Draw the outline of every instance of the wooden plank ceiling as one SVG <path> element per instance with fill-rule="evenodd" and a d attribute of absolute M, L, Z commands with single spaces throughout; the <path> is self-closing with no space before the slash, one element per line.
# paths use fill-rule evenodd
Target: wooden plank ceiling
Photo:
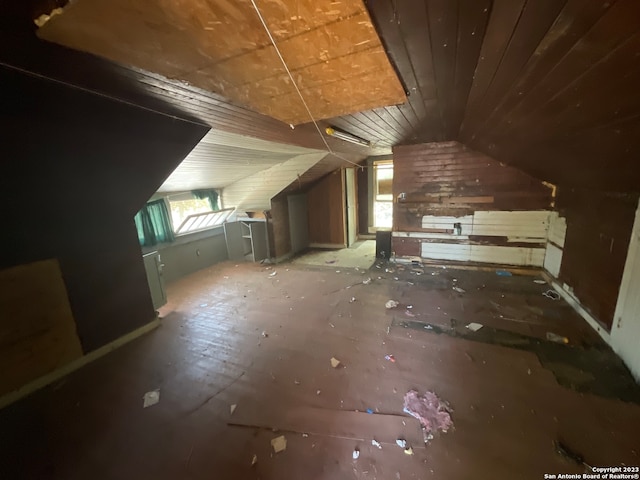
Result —
<path fill-rule="evenodd" d="M 563 185 L 615 191 L 640 191 L 640 168 L 636 162 L 640 146 L 640 37 L 640 1 L 629 0 L 369 0 L 368 7 L 389 54 L 410 94 L 407 104 L 372 110 L 329 120 L 333 124 L 375 141 L 379 146 L 450 140 L 457 140 L 499 160 L 521 168 L 541 179 Z"/>
<path fill-rule="evenodd" d="M 128 0 L 77 0 L 68 4 L 61 13 L 52 17 L 38 32 L 40 38 L 179 80 L 222 95 L 259 112 L 293 125 L 309 122 L 310 118 L 251 0 L 226 1 L 190 0 L 178 2 L 153 0 L 139 0 L 133 4 Z M 255 3 L 315 118 L 320 119 L 404 102 L 405 94 L 395 72 L 390 64 L 362 0 L 319 2 L 312 0 L 286 0 L 271 2 L 259 0 Z"/>
<path fill-rule="evenodd" d="M 321 126 L 332 125 L 374 142 L 371 149 L 324 137 L 335 152 L 355 154 L 352 158 L 388 153 L 393 145 L 456 140 L 498 160 L 516 166 L 544 180 L 565 186 L 624 192 L 640 190 L 640 171 L 636 158 L 640 148 L 640 18 L 640 1 L 628 0 L 368 0 L 367 8 L 389 57 L 409 95 L 405 103 L 336 116 L 320 122 Z M 25 35 L 5 10 L 0 51 L 3 63 L 163 112 L 189 119 L 223 130 L 309 148 L 326 149 L 313 125 L 305 124 L 291 130 L 287 124 L 259 114 L 225 97 L 160 75 L 108 62 L 32 38 L 33 27 Z M 43 11 L 37 0 L 30 1 L 30 20 Z M 22 8 L 23 2 L 11 2 L 8 6 L 14 10 Z"/>

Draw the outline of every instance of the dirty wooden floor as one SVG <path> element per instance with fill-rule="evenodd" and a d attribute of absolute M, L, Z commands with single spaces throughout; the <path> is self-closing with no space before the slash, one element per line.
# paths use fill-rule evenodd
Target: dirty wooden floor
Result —
<path fill-rule="evenodd" d="M 274 267 L 224 262 L 171 284 L 161 327 L 0 413 L 0 478 L 15 479 L 303 479 L 541 479 L 544 473 L 581 473 L 583 469 L 557 454 L 552 443 L 559 438 L 593 465 L 640 465 L 638 434 L 640 406 L 562 386 L 533 352 L 464 337 L 465 324 L 472 322 L 539 339 L 549 330 L 568 337 L 575 348 L 598 344 L 598 339 L 564 303 L 540 296 L 545 286 L 534 284 L 530 276 L 498 277 L 494 273 L 427 268 L 420 272 L 384 266 L 368 270 L 283 264 Z M 436 436 L 428 445 L 413 443 L 414 456 L 408 456 L 392 442 L 397 435 L 413 439 L 415 421 L 402 413 L 402 396 L 411 388 L 434 391 L 453 408 L 454 430 Z M 286 451 L 272 455 L 269 440 L 283 433 L 287 439 Z M 160 403 L 143 410 L 143 393 L 160 388 Z M 423 324 L 461 332 L 456 336 L 413 327 Z M 397 309 L 384 309 L 388 298 L 401 302 Z M 329 365 L 332 355 L 343 363 L 336 370 Z M 382 450 L 371 446 L 372 437 L 384 442 Z M 352 460 L 353 448 L 360 448 L 360 458 Z M 385 360 L 387 354 L 395 355 L 395 364 Z M 466 293 L 451 290 L 455 283 Z M 265 426 L 285 429 L 276 433 Z M 230 405 L 238 405 L 231 416 Z"/>

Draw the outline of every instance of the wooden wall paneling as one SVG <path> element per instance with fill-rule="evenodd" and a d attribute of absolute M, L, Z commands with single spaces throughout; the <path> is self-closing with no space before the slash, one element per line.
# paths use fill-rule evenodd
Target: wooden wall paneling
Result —
<path fill-rule="evenodd" d="M 447 139 L 441 119 L 438 101 L 438 87 L 435 75 L 435 68 L 432 50 L 432 41 L 428 29 L 424 27 L 429 24 L 429 19 L 426 2 L 419 0 L 406 0 L 395 3 L 397 10 L 396 15 L 401 33 L 405 43 L 410 67 L 416 78 L 416 85 L 407 86 L 411 93 L 409 98 L 416 112 L 420 111 L 423 113 L 419 117 L 421 121 L 420 131 L 417 138 L 421 141 L 437 141 Z M 422 101 L 422 105 L 418 105 L 418 101 Z M 416 98 L 412 98 L 419 94 Z"/>
<path fill-rule="evenodd" d="M 560 214 L 566 218 L 566 236 L 559 278 L 569 286 L 580 301 L 597 319 L 610 329 L 612 322 L 625 263 L 638 200 L 638 194 L 611 194 L 587 190 L 573 190 L 560 188 L 557 201 Z"/>
<path fill-rule="evenodd" d="M 398 107 L 412 125 L 412 130 L 405 132 L 404 141 L 431 141 L 441 139 L 441 129 L 436 117 L 437 109 L 433 108 L 427 108 L 428 104 L 425 95 L 430 99 L 435 99 L 435 85 L 430 78 L 431 67 L 427 49 L 429 38 L 415 16 L 426 19 L 426 11 L 423 3 L 419 1 L 404 0 L 397 2 L 383 1 L 367 2 L 373 20 L 382 38 L 387 51 L 392 61 L 396 66 L 409 93 L 407 102 Z M 413 44 L 407 43 L 409 38 L 406 34 L 406 30 L 417 32 L 426 43 L 420 43 L 420 39 Z M 430 129 L 423 128 L 423 124 L 428 116 L 432 118 L 426 122 Z M 415 62 L 410 58 L 415 55 Z M 419 78 L 423 85 L 417 82 Z"/>
<path fill-rule="evenodd" d="M 0 382 L 0 396 L 15 390 L 33 380 L 49 373 L 82 356 L 82 351 L 61 270 L 57 260 L 50 259 L 17 266 L 0 271 L 0 369 L 3 373 Z"/>
<path fill-rule="evenodd" d="M 640 114 L 606 126 L 591 128 L 574 135 L 538 145 L 534 151 L 522 152 L 521 165 L 533 174 L 568 187 L 587 188 L 596 184 L 600 190 L 608 191 L 635 192 L 640 181 L 640 172 L 637 167 L 637 152 L 640 147 Z M 595 157 L 608 159 L 607 163 L 591 164 L 586 169 L 584 158 Z M 550 172 L 537 163 L 539 158 L 545 158 L 549 164 L 556 164 L 558 168 Z"/>
<path fill-rule="evenodd" d="M 640 61 L 636 60 L 635 64 L 629 64 L 629 58 L 633 58 L 640 48 L 640 32 L 636 32 L 616 46 L 601 59 L 593 63 L 586 72 L 575 78 L 520 120 L 515 116 L 511 126 L 516 127 L 526 121 L 525 128 L 533 122 L 540 126 L 527 135 L 526 142 L 533 144 L 554 138 L 559 130 L 570 135 L 582 129 L 597 125 L 606 125 L 635 112 L 640 108 L 640 95 L 635 87 L 640 81 Z M 591 93 L 599 89 L 608 92 L 607 101 L 603 102 L 601 98 Z M 524 140 L 521 131 L 508 129 L 505 134 L 510 131 L 513 139 L 519 138 Z M 610 75 L 615 71 L 624 71 L 624 76 Z"/>
<path fill-rule="evenodd" d="M 556 19 L 566 0 L 538 0 L 534 2 L 526 2 L 512 35 L 504 51 L 503 55 L 483 98 L 483 112 L 489 110 L 501 100 L 514 82 Z M 477 119 L 479 125 L 484 124 L 484 116 Z M 473 130 L 477 131 L 478 125 Z"/>
<path fill-rule="evenodd" d="M 312 244 L 345 246 L 346 242 L 345 217 L 344 184 L 343 171 L 336 170 L 323 178 L 308 191 L 309 227 L 309 242 Z"/>
<path fill-rule="evenodd" d="M 398 132 L 396 128 L 392 127 L 378 111 L 373 110 L 369 111 L 364 111 L 353 116 L 360 118 L 369 123 L 376 125 L 379 135 L 387 139 L 389 145 L 398 144 L 402 137 L 402 133 Z"/>
<path fill-rule="evenodd" d="M 493 0 L 478 1 L 474 0 L 461 0 L 458 6 L 458 16 L 456 60 L 454 69 L 455 77 L 453 85 L 449 87 L 452 92 L 450 115 L 450 138 L 458 138 L 460 129 L 464 116 L 465 110 L 484 38 Z"/>
<path fill-rule="evenodd" d="M 501 62 L 524 8 L 525 0 L 494 0 L 485 35 L 468 100 L 464 119 L 461 129 L 466 138 L 473 138 L 472 131 L 476 126 L 478 119 L 482 116 L 484 99 L 487 92 L 490 87 L 496 72 L 500 66 Z"/>
<path fill-rule="evenodd" d="M 551 101 L 558 99 L 561 103 L 567 91 L 576 88 L 575 84 L 583 80 L 583 76 L 604 61 L 630 38 L 636 34 L 640 28 L 637 20 L 640 16 L 640 3 L 631 1 L 621 0 L 610 7 L 581 39 L 575 43 L 556 65 L 547 66 L 547 75 L 528 91 L 524 91 L 520 101 L 511 111 L 506 112 L 505 123 L 500 125 L 500 130 L 491 137 L 493 142 L 508 139 L 505 143 L 505 153 L 516 149 L 526 137 L 525 131 L 533 124 L 537 125 L 533 132 L 537 131 L 538 126 L 546 127 L 548 122 L 557 131 L 558 125 L 553 123 L 548 115 L 536 115 Z M 615 86 L 614 76 L 609 75 L 599 87 L 608 96 Z M 577 116 L 590 115 L 573 104 Z M 602 103 L 601 95 L 596 98 Z M 589 102 L 586 97 L 583 102 Z"/>
<path fill-rule="evenodd" d="M 484 124 L 480 127 L 480 131 L 490 130 L 492 125 L 498 123 L 502 124 L 511 120 L 507 115 L 523 98 L 524 93 L 531 90 L 544 79 L 549 72 L 593 26 L 603 14 L 616 1 L 604 0 L 568 0 L 561 12 L 524 67 L 517 80 L 485 118 Z"/>
<path fill-rule="evenodd" d="M 428 0 L 426 3 L 431 52 L 433 63 L 433 74 L 435 79 L 441 123 L 443 126 L 445 139 L 455 139 L 455 127 L 453 123 L 453 105 L 455 92 L 454 88 L 456 71 L 456 61 L 458 41 L 458 13 L 459 7 L 458 3 L 446 0 Z"/>
<path fill-rule="evenodd" d="M 394 225 L 393 243 L 395 251 L 416 251 L 415 242 L 422 243 L 420 250 L 427 258 L 499 263 L 501 254 L 505 264 L 542 266 L 546 243 L 549 211 L 552 199 L 552 189 L 515 168 L 503 165 L 487 156 L 471 150 L 456 142 L 436 143 L 394 147 L 394 167 L 393 196 L 397 199 L 403 192 L 406 198 L 394 202 Z M 414 239 L 410 243 L 406 237 Z"/>

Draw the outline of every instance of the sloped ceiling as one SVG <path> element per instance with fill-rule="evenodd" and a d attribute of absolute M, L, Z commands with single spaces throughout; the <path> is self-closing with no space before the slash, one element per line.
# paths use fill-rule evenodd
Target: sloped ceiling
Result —
<path fill-rule="evenodd" d="M 166 180 L 158 190 L 160 192 L 174 192 L 205 188 L 222 188 L 240 180 L 299 156 L 319 152 L 317 150 L 263 140 L 217 130 L 210 130 Z M 322 152 L 321 157 L 325 156 L 327 152 Z M 303 174 L 306 169 L 297 173 Z"/>
<path fill-rule="evenodd" d="M 233 206 L 242 210 L 253 211 L 270 210 L 270 200 L 290 184 L 298 179 L 308 170 L 326 156 L 326 152 L 299 155 L 242 179 L 224 188 L 222 194 L 225 207 Z"/>
<path fill-rule="evenodd" d="M 271 34 L 316 119 L 320 119 L 405 102 L 405 93 L 385 53 L 362 0 L 339 1 L 295 0 L 263 1 L 239 0 L 233 1 L 185 0 L 181 1 L 139 0 L 132 4 L 130 0 L 75 0 L 67 5 L 61 13 L 51 18 L 37 33 L 41 38 L 107 58 L 125 65 L 132 65 L 218 93 L 264 114 L 294 125 L 309 122 L 309 115 L 287 73 L 269 36 Z M 263 28 L 258 10 L 270 32 Z"/>
<path fill-rule="evenodd" d="M 321 126 L 331 124 L 374 142 L 377 148 L 370 149 L 327 138 L 332 149 L 360 157 L 387 153 L 392 145 L 455 139 L 499 160 L 521 168 L 540 178 L 561 185 L 625 192 L 640 190 L 640 169 L 637 160 L 640 145 L 640 2 L 636 0 L 369 0 L 366 7 L 388 53 L 410 95 L 405 103 L 327 119 Z M 288 125 L 253 111 L 219 95 L 148 72 L 119 65 L 35 39 L 33 26 L 18 22 L 12 12 L 23 9 L 32 16 L 39 14 L 36 1 L 29 10 L 26 2 L 11 2 L 3 13 L 0 54 L 3 63 L 182 118 L 191 119 L 214 128 L 263 139 L 323 150 L 324 146 L 313 125 L 304 124 L 291 131 Z"/>

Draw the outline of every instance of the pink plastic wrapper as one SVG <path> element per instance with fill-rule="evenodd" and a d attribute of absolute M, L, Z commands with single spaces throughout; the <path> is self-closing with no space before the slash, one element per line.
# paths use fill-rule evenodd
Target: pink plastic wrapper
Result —
<path fill-rule="evenodd" d="M 438 431 L 446 431 L 454 425 L 450 414 L 451 411 L 447 404 L 440 399 L 435 393 L 427 391 L 424 395 L 420 395 L 415 389 L 407 392 L 404 398 L 404 411 L 418 419 L 427 434 Z"/>

